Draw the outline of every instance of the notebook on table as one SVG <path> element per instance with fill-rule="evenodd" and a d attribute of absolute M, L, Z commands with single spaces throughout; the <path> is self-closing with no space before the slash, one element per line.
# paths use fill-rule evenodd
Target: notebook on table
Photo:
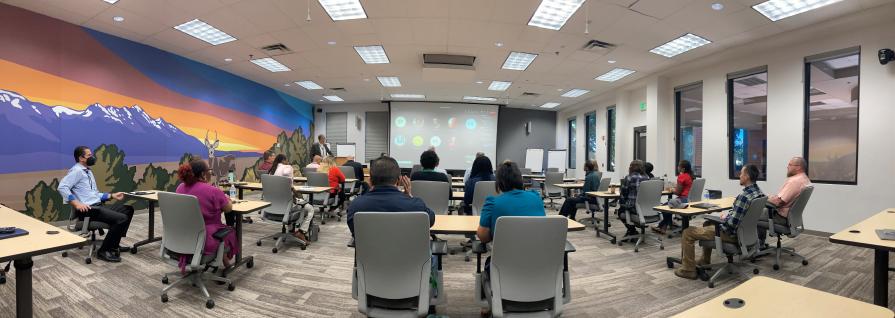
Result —
<path fill-rule="evenodd" d="M 701 202 L 703 203 L 699 203 L 691 204 L 690 206 L 703 209 L 708 209 L 720 207 L 718 205 L 706 202 Z"/>
<path fill-rule="evenodd" d="M 26 230 L 18 228 L 17 228 L 11 233 L 4 233 L 0 234 L 0 240 L 15 237 L 27 235 L 29 232 Z"/>
<path fill-rule="evenodd" d="M 895 240 L 895 229 L 875 229 L 876 233 L 880 239 L 885 240 Z"/>

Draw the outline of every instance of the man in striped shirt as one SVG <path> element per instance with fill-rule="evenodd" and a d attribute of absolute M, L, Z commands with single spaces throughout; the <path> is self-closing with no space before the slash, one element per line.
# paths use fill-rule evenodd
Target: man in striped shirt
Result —
<path fill-rule="evenodd" d="M 721 216 L 724 223 L 720 224 L 722 240 L 726 242 L 736 242 L 736 230 L 742 218 L 749 208 L 750 202 L 754 199 L 765 196 L 755 182 L 759 176 L 759 169 L 754 165 L 750 164 L 743 167 L 740 174 L 740 185 L 744 187 L 743 192 L 737 196 L 731 212 Z M 697 279 L 695 259 L 695 243 L 701 240 L 710 240 L 714 238 L 715 234 L 715 225 L 709 225 L 702 227 L 689 227 L 683 231 L 681 242 L 682 250 L 682 266 L 675 271 L 676 275 L 683 278 L 692 279 Z M 711 248 L 703 248 L 703 253 L 699 265 L 710 264 L 711 254 Z"/>

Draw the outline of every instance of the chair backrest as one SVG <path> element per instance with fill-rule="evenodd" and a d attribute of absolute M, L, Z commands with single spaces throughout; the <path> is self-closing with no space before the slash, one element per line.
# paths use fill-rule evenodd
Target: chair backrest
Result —
<path fill-rule="evenodd" d="M 644 218 L 658 215 L 658 212 L 654 210 L 655 207 L 660 205 L 661 194 L 664 186 L 664 182 L 660 180 L 646 180 L 639 183 L 635 205 L 639 217 Z"/>
<path fill-rule="evenodd" d="M 307 174 L 306 173 L 307 181 L 307 185 L 315 187 L 329 187 L 329 178 L 327 173 L 317 172 L 312 172 Z"/>
<path fill-rule="evenodd" d="M 338 166 L 339 170 L 342 172 L 346 179 L 356 179 L 354 167 L 348 166 Z"/>
<path fill-rule="evenodd" d="M 411 175 L 416 172 L 422 170 L 422 166 L 419 164 L 414 164 L 411 169 Z"/>
<path fill-rule="evenodd" d="M 263 200 L 271 203 L 270 207 L 264 209 L 265 213 L 280 215 L 284 215 L 291 211 L 293 206 L 292 178 L 283 176 L 263 175 L 261 177 Z"/>
<path fill-rule="evenodd" d="M 475 186 L 472 203 L 473 215 L 479 215 L 487 197 L 497 195 L 496 186 L 496 181 L 478 181 Z"/>
<path fill-rule="evenodd" d="M 302 173 L 302 174 L 306 176 L 311 173 L 313 173 L 317 171 L 317 168 L 309 167 L 305 167 L 301 169 Z"/>
<path fill-rule="evenodd" d="M 492 290 L 500 297 L 493 302 L 504 300 L 520 302 L 533 302 L 554 298 L 554 303 L 562 304 L 562 284 L 563 256 L 567 234 L 567 220 L 561 216 L 538 217 L 504 216 L 496 220 L 490 268 L 491 272 Z M 532 239 L 532 233 L 537 233 L 537 239 Z"/>
<path fill-rule="evenodd" d="M 795 237 L 804 229 L 803 220 L 803 215 L 805 209 L 814 189 L 813 185 L 808 185 L 801 190 L 799 195 L 790 208 L 788 216 L 788 220 L 790 227 L 790 237 Z"/>
<path fill-rule="evenodd" d="M 520 171 L 522 175 L 530 175 L 532 174 L 532 170 L 529 168 L 520 168 Z"/>
<path fill-rule="evenodd" d="M 159 191 L 158 196 L 164 234 L 162 242 L 162 251 L 168 250 L 180 254 L 201 255 L 205 242 L 206 234 L 204 221 L 197 198 L 195 196 Z M 198 260 L 201 256 L 193 259 Z"/>
<path fill-rule="evenodd" d="M 450 201 L 450 190 L 451 184 L 447 182 L 435 181 L 429 181 L 417 180 L 411 182 L 411 188 L 413 196 L 422 199 L 428 208 L 432 209 L 437 214 L 447 214 Z"/>
<path fill-rule="evenodd" d="M 426 212 L 359 212 L 354 216 L 355 232 L 355 248 L 359 301 L 368 295 L 388 299 L 402 299 L 420 296 L 421 301 L 428 298 L 429 279 L 431 271 L 431 263 L 429 227 L 429 219 Z"/>
<path fill-rule="evenodd" d="M 548 194 L 560 193 L 564 190 L 561 188 L 554 185 L 556 184 L 560 184 L 564 183 L 564 174 L 561 172 L 547 172 L 545 177 L 544 186 L 545 192 Z"/>
<path fill-rule="evenodd" d="M 605 177 L 601 179 L 597 192 L 598 191 L 608 191 L 611 181 L 611 177 Z"/>
<path fill-rule="evenodd" d="M 548 168 L 547 167 L 546 172 L 559 172 L 559 168 Z"/>
<path fill-rule="evenodd" d="M 741 255 L 748 256 L 757 251 L 758 249 L 758 236 L 757 231 L 758 225 L 758 221 L 762 214 L 768 198 L 766 196 L 762 196 L 751 201 L 748 209 L 741 219 L 737 227 L 737 237 L 741 252 Z"/>
<path fill-rule="evenodd" d="M 577 173 L 577 170 L 575 169 L 567 169 L 565 172 L 565 177 L 568 178 L 575 178 Z"/>
<path fill-rule="evenodd" d="M 697 178 L 692 181 L 690 190 L 688 194 L 688 201 L 691 203 L 698 202 L 702 200 L 702 193 L 704 192 L 705 184 L 705 178 Z"/>

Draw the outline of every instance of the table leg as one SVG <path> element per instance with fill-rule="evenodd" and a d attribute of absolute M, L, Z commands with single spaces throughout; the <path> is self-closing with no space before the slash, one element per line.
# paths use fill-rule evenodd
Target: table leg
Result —
<path fill-rule="evenodd" d="M 30 257 L 23 259 L 18 259 L 14 261 L 14 266 L 16 270 L 16 317 L 20 318 L 31 317 L 33 316 L 32 282 L 32 272 L 33 262 Z"/>
<path fill-rule="evenodd" d="M 142 241 L 137 242 L 132 246 L 131 251 L 132 254 L 136 254 L 139 247 L 147 244 L 160 241 L 162 237 L 154 237 L 155 209 L 156 201 L 149 201 L 148 212 L 148 238 Z"/>
<path fill-rule="evenodd" d="M 245 264 L 247 268 L 252 268 L 254 265 L 253 256 L 250 256 L 243 258 L 242 254 L 244 250 L 243 239 L 243 222 L 239 221 L 235 221 L 234 225 L 237 237 L 238 246 L 240 247 L 239 251 L 235 257 L 235 263 L 230 267 L 222 272 L 222 276 L 225 276 L 240 267 Z"/>
<path fill-rule="evenodd" d="M 237 187 L 238 191 L 238 198 L 239 200 L 243 200 L 244 190 L 245 189 L 241 187 Z"/>
<path fill-rule="evenodd" d="M 690 217 L 686 215 L 682 215 L 681 225 L 681 229 L 680 231 L 682 235 L 684 230 L 689 227 L 689 225 Z M 681 264 L 682 262 L 681 257 L 667 257 L 666 261 L 670 269 L 673 265 L 673 263 L 676 263 Z"/>
<path fill-rule="evenodd" d="M 874 290 L 874 304 L 884 307 L 888 307 L 888 274 L 889 252 L 885 250 L 878 249 L 874 251 L 874 276 L 873 280 Z"/>
<path fill-rule="evenodd" d="M 609 232 L 609 198 L 604 198 L 603 213 L 604 211 L 603 229 L 596 229 L 596 233 L 597 237 L 600 237 L 600 233 L 606 234 L 611 243 L 614 244 L 616 243 L 616 238 L 613 234 Z"/>

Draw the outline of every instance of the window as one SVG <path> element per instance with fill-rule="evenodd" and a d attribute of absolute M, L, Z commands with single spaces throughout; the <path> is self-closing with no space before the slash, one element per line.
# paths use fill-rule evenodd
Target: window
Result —
<path fill-rule="evenodd" d="M 760 170 L 759 180 L 766 180 L 767 154 L 767 71 L 765 66 L 758 68 L 735 73 L 728 75 L 727 86 L 728 97 L 729 179 L 738 179 L 740 170 L 747 164 L 755 164 Z"/>
<path fill-rule="evenodd" d="M 686 160 L 690 162 L 695 176 L 701 176 L 702 160 L 702 130 L 703 90 L 702 83 L 697 83 L 675 88 L 676 122 L 677 147 L 676 148 L 676 164 L 682 160 Z"/>
<path fill-rule="evenodd" d="M 389 112 L 365 112 L 366 119 L 365 136 L 365 147 L 364 158 L 358 158 L 358 161 L 368 161 L 380 157 L 380 153 L 388 153 L 389 129 L 390 120 L 389 117 Z"/>
<path fill-rule="evenodd" d="M 611 172 L 615 171 L 615 153 L 616 119 L 616 110 L 615 105 L 611 107 L 607 108 L 607 151 L 606 170 Z"/>
<path fill-rule="evenodd" d="M 576 119 L 577 118 L 573 117 L 568 120 L 568 148 L 569 153 L 568 158 L 568 169 L 575 169 L 576 165 Z"/>
<path fill-rule="evenodd" d="M 336 143 L 347 143 L 347 112 L 329 112 L 325 113 L 326 127 L 326 135 L 327 141 L 334 148 Z"/>
<path fill-rule="evenodd" d="M 585 149 L 586 153 L 585 160 L 595 160 L 596 158 L 597 143 L 596 126 L 596 112 L 590 112 L 585 115 L 586 121 L 586 147 Z"/>
<path fill-rule="evenodd" d="M 857 184 L 858 131 L 860 62 L 860 48 L 855 48 L 827 53 L 805 59 L 805 115 L 804 156 L 808 163 L 808 176 L 814 182 L 840 184 Z"/>

